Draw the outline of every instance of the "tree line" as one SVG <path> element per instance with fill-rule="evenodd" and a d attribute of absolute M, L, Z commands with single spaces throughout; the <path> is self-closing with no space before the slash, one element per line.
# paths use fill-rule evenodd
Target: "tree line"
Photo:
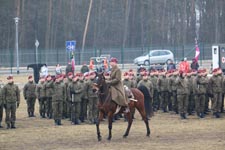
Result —
<path fill-rule="evenodd" d="M 200 25 L 198 33 L 200 42 L 209 43 L 221 43 L 225 42 L 225 30 L 222 28 L 225 27 L 225 0 L 93 0 L 92 7 L 90 14 L 84 48 L 90 48 L 95 47 L 99 48 L 116 47 L 142 47 L 156 45 L 180 45 L 191 44 L 195 42 L 196 32 L 196 22 Z M 19 26 L 19 49 L 34 49 L 35 38 L 39 40 L 40 48 L 52 51 L 56 49 L 65 47 L 65 41 L 70 40 L 77 40 L 77 49 L 81 48 L 89 8 L 90 0 L 0 0 L 0 48 L 1 52 L 13 49 L 15 49 L 15 23 L 13 18 L 20 17 Z M 199 12 L 199 20 L 196 20 L 196 12 Z"/>

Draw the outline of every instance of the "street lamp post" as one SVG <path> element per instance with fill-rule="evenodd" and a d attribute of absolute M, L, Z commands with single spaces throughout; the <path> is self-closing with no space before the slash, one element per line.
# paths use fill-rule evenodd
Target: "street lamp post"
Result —
<path fill-rule="evenodd" d="M 17 74 L 19 74 L 19 58 L 18 45 L 18 27 L 19 19 L 17 16 L 15 19 L 14 17 L 16 27 L 16 31 L 15 42 L 16 53 L 17 59 Z"/>
<path fill-rule="evenodd" d="M 36 38 L 35 44 L 36 48 L 36 64 L 38 64 L 38 50 L 39 42 Z"/>

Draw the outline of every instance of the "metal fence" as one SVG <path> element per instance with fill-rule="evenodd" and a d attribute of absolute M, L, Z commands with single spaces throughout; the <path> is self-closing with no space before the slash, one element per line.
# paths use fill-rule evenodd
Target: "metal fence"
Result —
<path fill-rule="evenodd" d="M 193 43 L 192 45 L 170 46 L 155 46 L 143 47 L 123 48 L 119 47 L 111 48 L 89 48 L 84 50 L 82 54 L 80 49 L 76 49 L 75 54 L 75 61 L 78 66 L 84 63 L 89 63 L 90 57 L 94 57 L 99 56 L 102 54 L 109 54 L 113 57 L 118 58 L 120 64 L 129 64 L 133 63 L 134 58 L 140 56 L 144 53 L 156 49 L 166 49 L 170 50 L 174 53 L 175 61 L 179 61 L 186 56 L 190 61 L 195 55 L 195 46 Z M 63 48 L 61 49 L 56 49 L 52 50 L 40 49 L 38 51 L 38 63 L 45 63 L 50 66 L 57 65 L 55 64 L 66 65 L 70 59 L 70 54 Z M 19 49 L 19 66 L 25 67 L 29 64 L 36 63 L 36 57 L 35 49 Z M 15 67 L 17 62 L 16 53 L 12 50 L 1 50 L 0 59 L 0 67 Z M 211 44 L 199 43 L 200 53 L 201 51 L 199 61 L 212 59 Z M 81 57 L 83 54 L 83 62 L 81 62 Z"/>

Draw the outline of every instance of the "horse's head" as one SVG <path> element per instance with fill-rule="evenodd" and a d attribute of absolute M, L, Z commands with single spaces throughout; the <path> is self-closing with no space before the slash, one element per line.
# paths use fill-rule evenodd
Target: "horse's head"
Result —
<path fill-rule="evenodd" d="M 95 91 L 96 92 L 100 90 L 105 84 L 105 80 L 104 73 L 102 72 L 100 73 L 96 72 L 95 82 L 93 84 L 93 88 Z"/>

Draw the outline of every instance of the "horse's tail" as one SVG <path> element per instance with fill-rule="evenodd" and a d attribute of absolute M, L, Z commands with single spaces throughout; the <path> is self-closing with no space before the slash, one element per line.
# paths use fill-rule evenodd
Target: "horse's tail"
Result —
<path fill-rule="evenodd" d="M 149 91 L 147 87 L 143 86 L 139 86 L 138 89 L 143 93 L 144 97 L 144 102 L 146 114 L 148 116 L 152 116 L 151 112 L 152 114 L 152 108 L 151 107 L 153 106 L 150 105 L 151 101 L 151 99 Z"/>

